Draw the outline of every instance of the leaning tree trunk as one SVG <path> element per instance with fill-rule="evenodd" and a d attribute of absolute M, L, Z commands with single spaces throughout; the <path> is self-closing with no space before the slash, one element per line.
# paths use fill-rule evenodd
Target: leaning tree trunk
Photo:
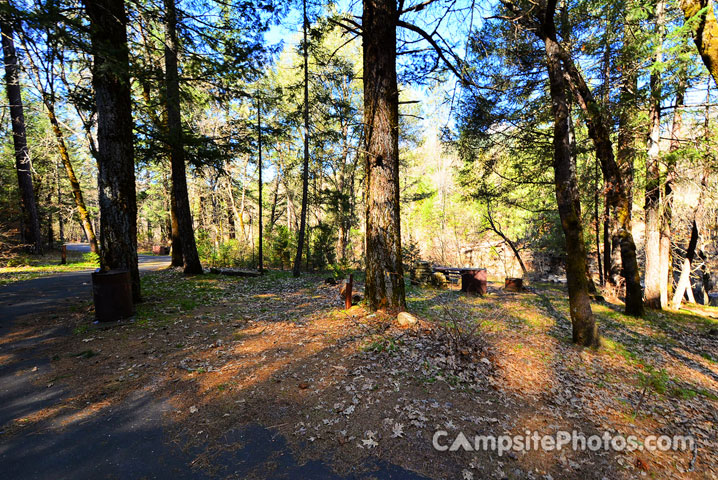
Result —
<path fill-rule="evenodd" d="M 576 175 L 576 166 L 572 159 L 569 130 L 569 110 L 566 95 L 566 86 L 558 52 L 559 46 L 555 38 L 555 29 L 553 17 L 555 9 L 556 0 L 549 0 L 543 26 L 543 33 L 552 102 L 552 109 L 554 116 L 554 166 L 557 203 L 566 245 L 567 261 L 566 267 L 570 313 L 573 330 L 573 342 L 585 346 L 597 346 L 599 342 L 598 330 L 591 310 L 587 275 L 586 254 L 580 208 L 580 198 Z"/>
<path fill-rule="evenodd" d="M 43 103 L 45 107 L 52 129 L 56 139 L 59 154 L 69 180 L 73 197 L 81 224 L 90 245 L 91 252 L 99 253 L 97 241 L 91 219 L 85 204 L 83 194 L 70 159 L 63 132 L 55 112 L 55 91 L 52 82 L 47 89 L 43 86 L 37 65 L 29 55 L 28 58 L 31 70 L 36 80 L 36 85 L 41 94 Z M 27 44 L 23 39 L 23 45 L 27 51 Z"/>
<path fill-rule="evenodd" d="M 27 144 L 26 129 L 19 76 L 19 70 L 13 38 L 13 31 L 11 20 L 3 15 L 0 19 L 0 30 L 5 67 L 6 92 L 10 105 L 10 110 L 15 156 L 15 163 L 20 194 L 20 203 L 22 218 L 22 224 L 21 233 L 23 242 L 29 244 L 34 253 L 42 253 L 43 247 L 37 206 L 35 196 L 32 175 L 32 164 Z M 7 6 L 7 1 L 1 2 Z"/>
<path fill-rule="evenodd" d="M 140 301 L 140 281 L 137 260 L 136 193 L 134 167 L 130 80 L 126 28 L 127 19 L 123 0 L 83 0 L 90 19 L 90 36 L 94 60 L 93 67 L 93 84 L 95 92 L 97 112 L 98 183 L 100 214 L 100 261 L 102 270 L 127 269 L 131 275 L 134 301 Z"/>
<path fill-rule="evenodd" d="M 174 0 L 165 0 L 165 63 L 168 140 L 170 144 L 170 158 L 172 178 L 172 191 L 176 204 L 176 214 L 184 261 L 184 274 L 199 274 L 203 273 L 197 250 L 187 188 L 185 160 L 181 119 L 178 70 L 178 44 L 176 30 L 176 12 Z"/>
<path fill-rule="evenodd" d="M 76 176 L 71 162 L 62 131 L 55 115 L 53 104 L 46 104 L 48 115 L 58 146 L 59 153 L 71 186 L 72 193 L 80 220 L 84 231 L 90 244 L 91 251 L 95 253 L 99 253 L 97 241 L 88 210 L 87 209 L 79 182 Z"/>
<path fill-rule="evenodd" d="M 395 0 L 364 0 L 363 7 L 364 123 L 365 127 L 366 199 L 366 277 L 365 294 L 370 309 L 404 310 L 406 306 L 400 230 L 400 198 L 398 132 L 398 92 L 396 72 L 396 30 L 397 6 Z"/>
<path fill-rule="evenodd" d="M 715 15 L 713 0 L 680 0 L 679 4 L 684 13 L 685 20 L 690 22 L 692 29 L 695 44 L 702 59 L 714 80 L 718 85 L 718 22 Z"/>
<path fill-rule="evenodd" d="M 661 285 L 665 284 L 667 279 L 662 277 L 661 273 L 660 258 L 661 191 L 660 158 L 661 98 L 662 94 L 660 72 L 654 69 L 650 76 L 650 93 L 648 151 L 646 166 L 645 215 L 645 238 L 644 295 L 646 306 L 651 308 L 660 309 L 666 306 L 661 300 Z M 665 0 L 659 0 L 655 7 L 656 24 L 655 31 L 658 42 L 653 57 L 654 66 L 662 62 L 662 44 L 665 34 Z"/>
<path fill-rule="evenodd" d="M 573 89 L 586 116 L 586 123 L 589 135 L 593 141 L 606 183 L 606 198 L 612 218 L 616 221 L 617 239 L 620 246 L 622 270 L 626 285 L 625 313 L 634 316 L 643 316 L 642 290 L 636 255 L 636 248 L 632 233 L 631 218 L 632 203 L 629 193 L 630 185 L 623 176 L 620 167 L 615 160 L 608 122 L 593 94 L 568 53 L 559 46 L 558 52 Z"/>

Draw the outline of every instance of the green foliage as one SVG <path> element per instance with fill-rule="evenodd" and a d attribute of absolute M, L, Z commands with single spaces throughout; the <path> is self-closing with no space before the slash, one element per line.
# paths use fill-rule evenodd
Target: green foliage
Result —
<path fill-rule="evenodd" d="M 293 233 L 284 225 L 277 225 L 273 230 L 267 239 L 268 251 L 269 254 L 268 259 L 269 264 L 277 265 L 282 269 L 291 267 L 292 255 L 296 248 L 296 239 Z"/>
<path fill-rule="evenodd" d="M 99 266 L 100 263 L 100 259 L 98 254 L 93 252 L 88 252 L 83 254 L 83 262 L 87 264 L 92 265 Z"/>
<path fill-rule="evenodd" d="M 421 259 L 421 249 L 419 243 L 415 240 L 409 236 L 409 240 L 402 243 L 402 252 L 403 262 L 406 267 L 412 267 L 417 261 Z"/>
<path fill-rule="evenodd" d="M 644 370 L 638 373 L 639 385 L 644 389 L 650 389 L 661 395 L 666 393 L 670 379 L 668 374 L 665 369 L 656 370 L 656 369 L 650 366 L 646 366 Z"/>
<path fill-rule="evenodd" d="M 330 265 L 336 263 L 336 253 L 335 246 L 337 241 L 335 229 L 331 225 L 325 224 L 321 224 L 312 229 L 310 256 L 310 264 L 313 269 L 324 270 Z"/>
<path fill-rule="evenodd" d="M 327 268 L 330 273 L 331 271 L 332 277 L 336 280 L 340 280 L 348 277 L 348 275 L 354 271 L 350 264 L 346 261 L 338 263 L 333 263 L 329 264 Z"/>

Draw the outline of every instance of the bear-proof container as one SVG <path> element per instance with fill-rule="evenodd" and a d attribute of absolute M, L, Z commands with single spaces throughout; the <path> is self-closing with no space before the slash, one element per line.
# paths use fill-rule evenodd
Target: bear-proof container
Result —
<path fill-rule="evenodd" d="M 115 321 L 128 318 L 133 316 L 135 312 L 132 294 L 132 287 L 130 274 L 128 270 L 111 270 L 92 273 L 93 298 L 95 307 L 95 319 L 101 322 L 106 322 Z"/>

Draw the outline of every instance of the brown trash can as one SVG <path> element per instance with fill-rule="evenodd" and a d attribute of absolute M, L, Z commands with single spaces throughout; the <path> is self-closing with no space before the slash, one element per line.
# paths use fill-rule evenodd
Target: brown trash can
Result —
<path fill-rule="evenodd" d="M 108 270 L 110 271 L 92 273 L 93 297 L 95 308 L 95 317 L 97 321 L 103 322 L 116 321 L 134 316 L 135 311 L 132 294 L 131 276 L 128 270 Z"/>
<path fill-rule="evenodd" d="M 484 296 L 487 292 L 487 273 L 485 269 L 478 269 L 476 270 L 471 270 L 463 271 L 461 277 L 461 292 L 474 293 Z"/>

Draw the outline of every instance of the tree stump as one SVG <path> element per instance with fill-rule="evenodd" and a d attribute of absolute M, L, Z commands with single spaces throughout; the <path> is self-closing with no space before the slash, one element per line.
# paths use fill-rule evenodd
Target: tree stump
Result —
<path fill-rule="evenodd" d="M 515 278 L 507 277 L 505 280 L 505 286 L 503 290 L 513 292 L 519 292 L 523 291 L 523 278 Z"/>
<path fill-rule="evenodd" d="M 487 292 L 487 274 L 485 269 L 480 269 L 478 270 L 470 270 L 462 272 L 461 279 L 461 290 L 462 292 L 478 294 L 484 296 Z"/>

